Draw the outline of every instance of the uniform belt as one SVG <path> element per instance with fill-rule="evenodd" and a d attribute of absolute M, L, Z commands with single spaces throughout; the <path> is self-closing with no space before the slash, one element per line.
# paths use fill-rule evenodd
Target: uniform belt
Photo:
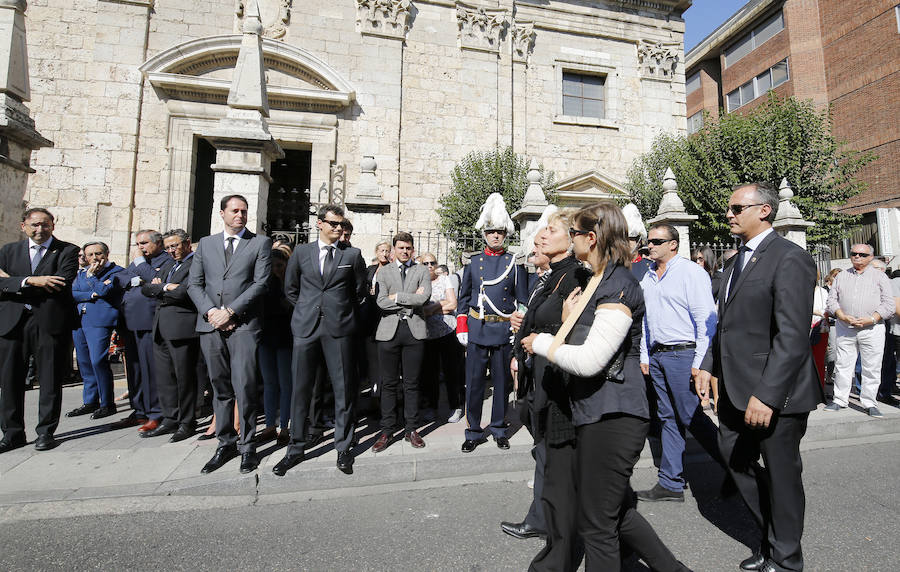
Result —
<path fill-rule="evenodd" d="M 652 349 L 651 353 L 660 352 L 667 352 L 684 350 L 696 348 L 696 343 L 692 342 L 688 343 L 685 343 L 668 345 L 664 344 L 656 344 Z"/>
<path fill-rule="evenodd" d="M 508 322 L 511 318 L 493 314 L 485 314 L 483 317 L 479 316 L 478 312 L 473 309 L 469 309 L 469 316 L 475 319 L 479 319 L 486 322 Z"/>

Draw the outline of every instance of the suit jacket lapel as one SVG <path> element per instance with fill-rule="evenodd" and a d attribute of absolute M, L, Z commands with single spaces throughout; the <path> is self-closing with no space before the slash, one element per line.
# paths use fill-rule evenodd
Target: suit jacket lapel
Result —
<path fill-rule="evenodd" d="M 309 259 L 308 263 L 313 275 L 316 276 L 316 280 L 322 285 L 324 285 L 324 281 L 322 275 L 319 263 L 318 241 L 306 244 L 306 249 Z"/>
<path fill-rule="evenodd" d="M 230 261 L 225 268 L 225 275 L 232 266 L 237 258 L 247 250 L 250 240 L 255 237 L 255 234 L 249 231 L 245 231 L 244 235 L 236 242 L 234 252 Z M 224 261 L 224 233 L 223 236 L 223 242 L 222 255 Z"/>
<path fill-rule="evenodd" d="M 739 290 L 759 263 L 760 259 L 764 256 L 764 252 L 775 238 L 776 239 L 777 234 L 774 230 L 759 244 L 755 250 L 751 251 L 745 254 L 751 258 L 746 261 L 743 270 L 731 290 L 727 292 L 727 296 L 725 304 L 726 308 L 730 304 Z M 732 265 L 731 272 L 728 273 L 726 285 L 731 280 L 731 276 L 734 271 L 735 265 Z"/>
<path fill-rule="evenodd" d="M 344 251 L 335 245 L 334 251 L 334 258 L 332 266 L 327 276 L 323 276 L 323 281 L 325 285 L 328 285 L 333 277 L 344 255 Z"/>
<path fill-rule="evenodd" d="M 45 267 L 49 264 L 48 259 L 50 259 L 51 255 L 55 255 L 58 249 L 59 241 L 55 237 L 48 248 L 47 248 L 37 266 L 32 273 L 31 275 L 40 276 Z M 28 260 L 28 268 L 30 268 L 31 264 L 28 242 L 26 239 L 26 257 Z"/>

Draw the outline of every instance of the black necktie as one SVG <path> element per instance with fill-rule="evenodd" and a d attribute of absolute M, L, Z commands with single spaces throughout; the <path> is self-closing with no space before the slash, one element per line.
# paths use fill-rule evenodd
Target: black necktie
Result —
<path fill-rule="evenodd" d="M 237 239 L 234 237 L 227 238 L 228 244 L 225 250 L 225 260 L 227 266 L 229 264 L 234 253 L 234 241 Z"/>
<path fill-rule="evenodd" d="M 405 281 L 407 274 L 408 266 L 405 264 L 401 264 L 401 281 L 403 285 L 405 285 Z"/>
<path fill-rule="evenodd" d="M 324 262 L 323 269 L 323 277 L 327 277 L 329 274 L 333 265 L 334 259 L 334 246 L 330 245 L 325 247 L 327 251 Z"/>
<path fill-rule="evenodd" d="M 735 265 L 730 278 L 728 292 L 728 299 L 731 298 L 735 286 L 744 266 L 744 255 L 747 250 L 747 246 L 741 246 L 736 256 Z"/>

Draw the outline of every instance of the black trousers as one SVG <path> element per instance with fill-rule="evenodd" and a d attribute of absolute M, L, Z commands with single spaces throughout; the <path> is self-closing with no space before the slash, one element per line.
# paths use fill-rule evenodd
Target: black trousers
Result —
<path fill-rule="evenodd" d="M 634 466 L 639 458 L 649 427 L 648 421 L 629 416 L 607 416 L 599 422 L 577 427 L 577 447 L 572 442 L 559 446 L 548 445 L 544 479 L 543 503 L 548 535 L 547 544 L 532 561 L 529 571 L 575 571 L 580 564 L 582 551 L 586 559 L 586 572 L 620 570 L 620 540 L 640 556 L 652 570 L 662 572 L 687 570 L 664 545 L 648 522 L 637 512 L 629 482 Z"/>
<path fill-rule="evenodd" d="M 308 417 L 309 425 L 308 432 L 312 435 L 321 435 L 327 430 L 326 419 L 326 413 L 331 412 L 333 415 L 335 404 L 335 398 L 333 388 L 324 362 L 320 362 L 317 368 L 309 409 L 309 413 Z"/>
<path fill-rule="evenodd" d="M 544 471 L 546 463 L 547 451 L 546 440 L 541 440 L 532 448 L 532 455 L 535 460 L 535 467 L 533 483 L 533 499 L 525 518 L 524 522 L 540 530 L 546 531 L 546 524 L 542 500 L 544 485 Z"/>
<path fill-rule="evenodd" d="M 157 337 L 155 343 L 156 374 L 158 394 L 164 424 L 176 424 L 192 431 L 196 424 L 196 407 L 198 386 L 196 364 L 200 354 L 200 338 L 177 340 L 168 340 Z"/>
<path fill-rule="evenodd" d="M 425 358 L 424 363 L 428 365 L 423 367 L 421 375 L 423 398 L 423 402 L 426 407 L 437 409 L 439 401 L 441 378 L 443 380 L 446 391 L 449 408 L 453 410 L 464 407 L 464 399 L 465 377 L 463 348 L 458 342 L 455 333 L 450 333 L 442 337 L 425 341 Z"/>
<path fill-rule="evenodd" d="M 126 369 L 129 391 L 129 400 L 138 417 L 160 420 L 162 416 L 159 403 L 155 372 L 154 344 L 152 330 L 122 330 L 125 343 Z"/>
<path fill-rule="evenodd" d="M 36 371 L 40 384 L 38 419 L 36 430 L 37 435 L 53 435 L 58 426 L 62 403 L 62 384 L 71 369 L 71 350 L 69 344 L 71 337 L 69 333 L 57 336 L 43 332 L 34 316 L 27 311 L 16 326 L 6 336 L 0 336 L 0 425 L 5 439 L 14 443 L 26 441 L 24 414 L 25 380 L 30 355 L 34 356 Z"/>
<path fill-rule="evenodd" d="M 761 550 L 779 566 L 787 570 L 803 570 L 801 543 L 804 524 L 805 497 L 802 479 L 802 462 L 798 446 L 806 431 L 808 413 L 792 415 L 774 415 L 767 430 L 751 429 L 744 424 L 744 412 L 734 407 L 720 382 L 720 398 L 718 403 L 719 429 L 719 444 L 728 469 L 744 501 L 761 530 L 763 542 Z M 765 462 L 765 469 L 759 463 L 760 457 Z"/>
<path fill-rule="evenodd" d="M 397 412 L 401 389 L 403 394 L 405 428 L 407 432 L 418 429 L 419 378 L 422 367 L 424 341 L 415 338 L 410 331 L 406 320 L 400 320 L 394 336 L 390 341 L 379 341 L 382 385 L 381 400 L 381 426 L 384 431 L 392 431 L 400 426 Z"/>

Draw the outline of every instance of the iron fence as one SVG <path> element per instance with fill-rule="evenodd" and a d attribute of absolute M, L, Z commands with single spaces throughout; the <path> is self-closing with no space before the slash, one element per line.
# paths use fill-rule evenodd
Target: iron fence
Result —
<path fill-rule="evenodd" d="M 440 264 L 447 264 L 453 272 L 462 266 L 472 254 L 484 249 L 484 239 L 480 233 L 444 233 L 437 231 L 420 231 L 409 233 L 413 236 L 416 253 L 420 255 L 426 252 L 432 253 Z M 511 250 L 515 249 L 521 244 L 519 234 L 514 234 L 507 239 L 506 246 Z M 382 240 L 390 243 L 393 238 L 393 234 L 383 234 Z"/>

